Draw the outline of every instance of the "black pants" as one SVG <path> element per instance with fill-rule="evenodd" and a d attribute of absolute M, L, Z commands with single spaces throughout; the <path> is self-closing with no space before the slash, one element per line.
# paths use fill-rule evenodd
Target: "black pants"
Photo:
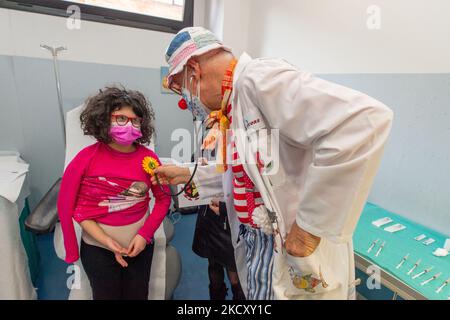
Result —
<path fill-rule="evenodd" d="M 115 259 L 114 253 L 103 248 L 87 244 L 83 241 L 81 241 L 80 255 L 83 266 L 85 270 L 91 286 L 94 300 L 148 300 L 148 294 L 150 271 L 153 253 L 153 243 L 149 245 L 137 256 L 133 258 L 125 258 L 129 267 L 123 268 Z"/>

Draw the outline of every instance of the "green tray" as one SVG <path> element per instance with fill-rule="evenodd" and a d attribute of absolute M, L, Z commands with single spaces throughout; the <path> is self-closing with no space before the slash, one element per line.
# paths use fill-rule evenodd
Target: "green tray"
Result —
<path fill-rule="evenodd" d="M 439 294 L 435 293 L 436 289 L 447 279 L 450 277 L 450 255 L 443 257 L 437 257 L 432 254 L 436 248 L 443 247 L 446 236 L 416 223 L 373 204 L 367 203 L 362 214 L 353 237 L 355 252 L 377 265 L 429 299 L 438 300 L 447 300 L 450 294 L 450 284 L 445 287 Z M 407 227 L 404 230 L 392 233 L 382 230 L 386 227 L 396 223 L 400 223 Z M 371 222 L 384 217 L 390 217 L 394 221 L 377 229 Z M 420 234 L 425 234 L 428 240 L 430 237 L 436 240 L 433 244 L 427 246 L 413 239 Z M 435 267 L 427 274 L 413 280 L 411 276 L 431 266 Z M 423 286 L 419 284 L 439 272 L 443 274 L 437 279 Z M 422 259 L 421 263 L 410 276 L 406 274 L 418 259 Z M 395 268 L 407 253 L 410 254 L 408 259 L 399 270 Z M 386 245 L 378 257 L 374 257 L 382 241 L 386 241 Z M 375 239 L 381 239 L 369 254 L 367 250 Z"/>

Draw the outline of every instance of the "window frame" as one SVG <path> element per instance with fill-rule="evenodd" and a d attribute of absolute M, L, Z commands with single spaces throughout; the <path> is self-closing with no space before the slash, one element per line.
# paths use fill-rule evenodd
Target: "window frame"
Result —
<path fill-rule="evenodd" d="M 193 22 L 194 0 L 185 0 L 184 7 L 184 13 L 183 20 L 181 21 L 135 13 L 77 3 L 71 1 L 49 0 L 0 0 L 0 8 L 4 8 L 63 17 L 70 17 L 72 13 L 67 13 L 67 8 L 71 5 L 77 5 L 81 10 L 81 21 L 90 21 L 104 23 L 136 28 L 172 33 L 176 33 L 183 28 L 193 26 Z"/>

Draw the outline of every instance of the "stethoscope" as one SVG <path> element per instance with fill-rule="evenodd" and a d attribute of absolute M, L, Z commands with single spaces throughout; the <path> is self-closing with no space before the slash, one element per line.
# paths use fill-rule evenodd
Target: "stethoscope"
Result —
<path fill-rule="evenodd" d="M 197 151 L 197 158 L 195 161 L 195 165 L 192 173 L 188 181 L 179 192 L 175 193 L 170 193 L 165 191 L 162 184 L 160 182 L 156 173 L 155 175 L 156 182 L 163 193 L 168 196 L 173 197 L 177 197 L 181 194 L 185 192 L 187 188 L 191 185 L 193 179 L 197 171 L 200 158 L 203 158 L 204 153 L 204 149 L 202 147 L 204 140 L 204 136 L 202 132 L 201 137 L 201 141 L 199 145 L 200 148 L 196 148 L 201 150 L 200 156 Z M 193 117 L 194 129 L 195 137 L 198 137 L 205 120 L 201 120 L 201 124 L 196 127 L 197 116 L 193 113 Z M 189 80 L 190 86 L 192 89 L 192 83 L 195 76 L 192 74 Z M 193 99 L 192 93 L 193 92 L 189 91 L 190 97 L 189 96 L 191 104 Z"/>

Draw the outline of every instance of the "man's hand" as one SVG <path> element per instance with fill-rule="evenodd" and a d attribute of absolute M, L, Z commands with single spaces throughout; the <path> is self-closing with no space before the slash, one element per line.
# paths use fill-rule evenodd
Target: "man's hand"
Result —
<path fill-rule="evenodd" d="M 185 167 L 181 167 L 173 165 L 164 165 L 157 167 L 154 171 L 157 176 L 159 181 L 163 186 L 168 184 L 173 185 L 184 184 L 188 182 L 191 176 L 189 168 Z M 151 180 L 153 185 L 157 185 L 156 177 L 152 175 Z"/>
<path fill-rule="evenodd" d="M 147 244 L 146 240 L 140 235 L 138 233 L 133 239 L 130 244 L 128 250 L 128 256 L 130 257 L 134 257 L 136 256 L 144 250 Z"/>
<path fill-rule="evenodd" d="M 313 235 L 299 227 L 296 222 L 294 222 L 288 235 L 285 242 L 285 246 L 287 253 L 295 257 L 306 257 L 312 254 L 319 244 L 321 240 L 321 238 Z"/>

